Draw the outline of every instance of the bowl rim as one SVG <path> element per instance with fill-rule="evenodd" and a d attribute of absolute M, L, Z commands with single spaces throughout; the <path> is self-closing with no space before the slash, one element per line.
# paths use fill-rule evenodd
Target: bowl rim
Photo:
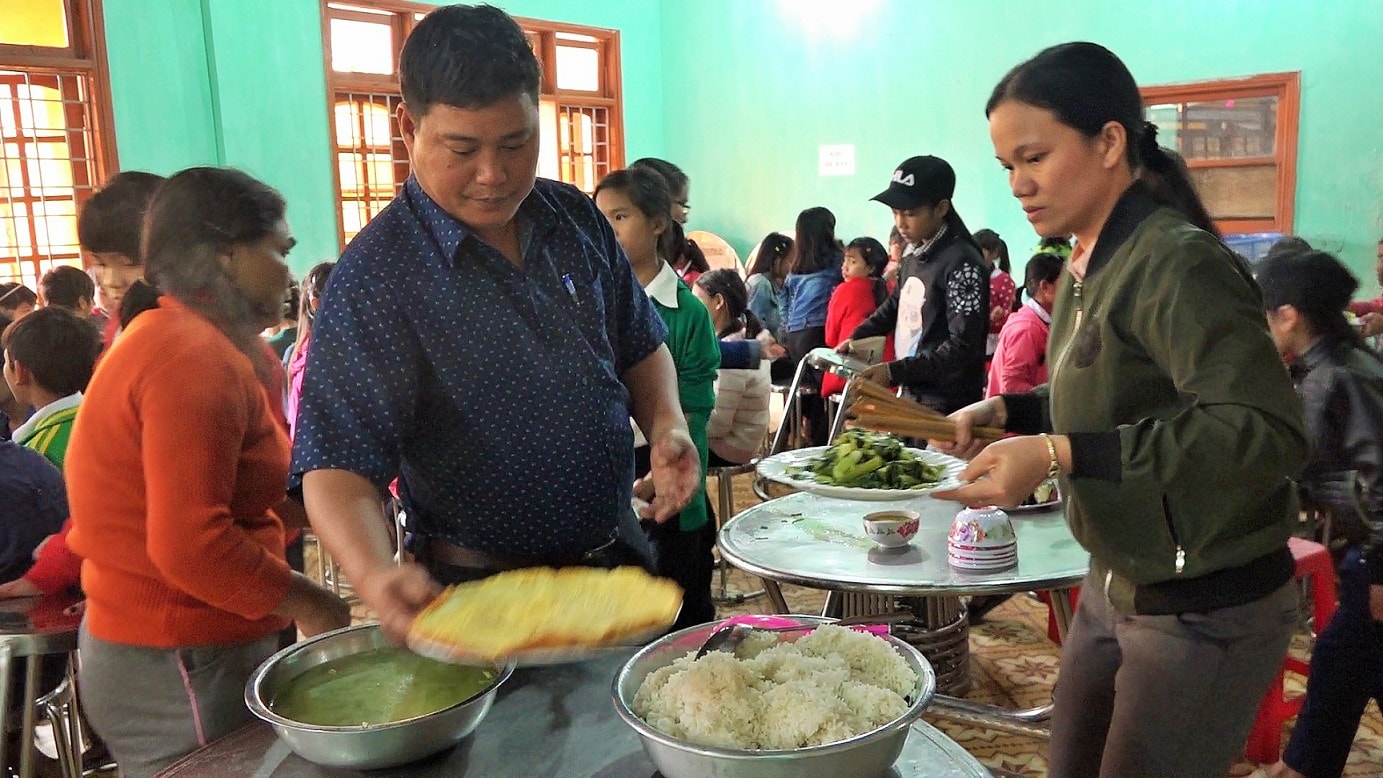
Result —
<path fill-rule="evenodd" d="M 264 680 L 272 669 L 282 660 L 317 643 L 345 634 L 360 631 L 379 630 L 379 622 L 367 622 L 326 632 L 279 650 L 262 662 L 247 681 L 244 694 L 245 704 L 254 715 L 272 726 L 281 726 L 304 732 L 339 733 L 379 732 L 401 727 L 443 714 L 471 703 L 493 692 L 513 674 L 517 663 L 511 659 L 503 663 L 495 662 L 490 664 L 497 669 L 496 675 L 486 687 L 472 695 L 443 709 L 397 721 L 371 725 L 319 725 L 302 722 L 276 714 L 260 693 Z M 397 646 L 406 650 L 407 646 Z"/>
<path fill-rule="evenodd" d="M 670 747 L 704 756 L 726 759 L 749 760 L 791 756 L 798 759 L 826 755 L 854 749 L 866 742 L 878 740 L 910 727 L 931 702 L 936 692 L 936 676 L 930 662 L 918 649 L 893 635 L 882 636 L 896 651 L 901 647 L 905 653 L 913 655 L 923 671 L 917 680 L 922 691 L 901 715 L 873 730 L 846 739 L 818 745 L 784 749 L 733 749 L 696 743 L 664 733 L 646 722 L 623 699 L 620 690 L 633 668 L 643 657 L 679 637 L 709 627 L 713 631 L 723 625 L 726 620 L 721 619 L 686 628 L 666 636 L 642 648 L 622 666 L 611 684 L 611 692 L 617 713 L 638 735 Z M 775 614 L 780 617 L 795 620 L 802 624 L 826 625 L 834 623 L 839 619 L 803 614 Z"/>
<path fill-rule="evenodd" d="M 875 511 L 864 515 L 861 520 L 867 526 L 871 523 L 888 525 L 895 524 L 905 524 L 914 521 L 920 521 L 920 512 L 902 509 L 885 510 Z"/>

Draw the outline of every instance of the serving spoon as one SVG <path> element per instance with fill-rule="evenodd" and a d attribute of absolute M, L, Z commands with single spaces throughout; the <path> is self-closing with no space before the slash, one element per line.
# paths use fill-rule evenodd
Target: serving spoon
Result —
<path fill-rule="evenodd" d="M 810 624 L 795 624 L 788 626 L 757 626 L 745 623 L 732 623 L 721 626 L 711 633 L 696 652 L 694 659 L 698 659 L 713 651 L 720 651 L 734 653 L 737 647 L 754 632 L 779 632 L 810 631 L 825 625 L 816 623 Z M 868 625 L 881 627 L 882 634 L 887 634 L 887 625 L 913 618 L 912 614 L 907 612 L 887 614 L 878 614 L 850 617 L 827 623 L 835 626 Z"/>

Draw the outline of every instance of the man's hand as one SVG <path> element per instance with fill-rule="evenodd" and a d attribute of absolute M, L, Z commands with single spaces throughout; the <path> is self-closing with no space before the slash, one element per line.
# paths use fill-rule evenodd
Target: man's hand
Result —
<path fill-rule="evenodd" d="M 392 565 L 379 569 L 368 575 L 356 585 L 356 591 L 364 602 L 375 614 L 386 637 L 398 643 L 403 643 L 415 618 L 441 591 L 441 587 L 435 582 L 422 566 L 414 563 L 406 563 L 402 565 Z"/>
<path fill-rule="evenodd" d="M 889 386 L 890 379 L 889 375 L 889 371 L 887 363 L 881 363 L 869 367 L 860 373 L 860 377 L 863 379 L 885 387 Z"/>
<path fill-rule="evenodd" d="M 688 503 L 697 490 L 698 485 L 703 476 L 698 453 L 686 430 L 674 428 L 655 441 L 651 441 L 650 458 L 651 470 L 650 474 L 654 487 L 654 495 L 651 506 L 641 516 L 662 523 L 676 516 Z"/>

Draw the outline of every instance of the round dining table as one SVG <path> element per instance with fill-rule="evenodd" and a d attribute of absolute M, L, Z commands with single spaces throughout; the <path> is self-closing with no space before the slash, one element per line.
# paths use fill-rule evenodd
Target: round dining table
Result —
<path fill-rule="evenodd" d="M 0 733 L 7 738 L 17 729 L 20 747 L 16 750 L 19 756 L 16 774 L 22 778 L 35 776 L 37 762 L 33 745 L 39 714 L 39 697 L 47 692 L 41 685 L 45 658 L 55 657 L 65 661 L 77 649 L 78 631 L 83 616 L 72 608 L 81 598 L 66 593 L 48 596 L 0 600 Z M 69 731 L 54 731 L 64 768 L 68 770 L 80 770 L 80 754 L 72 754 L 73 734 Z M 8 775 L 6 762 L 11 750 L 0 742 L 0 775 Z M 23 673 L 23 683 L 14 683 L 15 672 L 21 668 Z M 17 711 L 19 715 L 19 727 L 14 727 L 11 717 Z M 70 714 L 65 724 L 71 726 Z"/>
<path fill-rule="evenodd" d="M 293 754 L 265 723 L 250 725 L 191 754 L 159 774 L 163 778 L 348 778 L 356 776 L 377 778 L 656 778 L 660 775 L 646 755 L 635 732 L 618 717 L 613 704 L 612 685 L 616 673 L 635 652 L 633 648 L 615 650 L 586 662 L 519 669 L 499 690 L 496 702 L 474 732 L 458 745 L 432 757 L 403 766 L 366 772 L 320 767 Z M 987 778 L 991 774 L 981 763 L 938 730 L 920 720 L 912 725 L 901 756 L 884 778 Z"/>
<path fill-rule="evenodd" d="M 895 634 L 919 648 L 932 662 L 939 678 L 934 710 L 1028 732 L 1028 725 L 1050 717 L 1050 705 L 1022 711 L 1008 711 L 959 698 L 969 686 L 968 623 L 961 596 L 1048 591 L 1059 636 L 1063 639 L 1071 617 L 1070 589 L 1078 586 L 1088 571 L 1089 556 L 1072 536 L 1060 503 L 1038 510 L 1010 512 L 1017 540 L 1017 564 L 1005 570 L 978 572 L 955 568 L 948 562 L 947 535 L 962 505 L 921 495 L 904 501 L 876 502 L 835 498 L 800 492 L 763 502 L 740 513 L 724 524 L 718 536 L 718 552 L 732 565 L 763 579 L 778 613 L 789 610 L 777 584 L 786 583 L 829 591 L 824 616 L 858 616 L 840 610 L 841 595 L 865 595 L 868 612 L 893 610 L 889 603 L 902 602 L 912 611 L 912 619 L 895 627 Z M 883 549 L 865 536 L 862 520 L 867 513 L 888 509 L 912 510 L 920 515 L 920 527 L 909 546 Z"/>

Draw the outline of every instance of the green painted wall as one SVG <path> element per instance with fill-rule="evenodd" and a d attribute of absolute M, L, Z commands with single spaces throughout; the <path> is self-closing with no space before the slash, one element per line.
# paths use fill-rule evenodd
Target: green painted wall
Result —
<path fill-rule="evenodd" d="M 1377 130 L 1383 96 L 1376 86 L 1383 69 L 1376 57 L 1362 56 L 1383 39 L 1383 16 L 1374 0 L 1164 0 L 1153 7 L 1110 0 L 1051 0 L 1036 16 L 1031 5 L 1004 0 L 953 3 L 925 0 L 505 0 L 499 4 L 516 15 L 621 29 L 627 156 L 661 155 L 681 163 L 693 178 L 693 226 L 722 233 L 744 253 L 765 231 L 790 227 L 799 209 L 821 203 L 837 212 L 842 237 L 887 232 L 890 214 L 867 199 L 884 186 L 895 163 L 914 153 L 936 153 L 949 159 L 959 172 L 956 206 L 972 228 L 991 226 L 1007 238 L 1016 258 L 1035 242 L 993 158 L 981 109 L 989 90 L 1007 68 L 1051 42 L 1084 38 L 1103 42 L 1124 57 L 1141 83 L 1155 84 L 1294 70 L 1302 71 L 1296 231 L 1341 255 L 1366 278 L 1383 222 L 1383 140 Z M 301 245 L 293 260 L 301 269 L 337 251 L 317 0 L 104 0 L 121 167 L 167 173 L 192 164 L 228 164 L 245 168 L 284 191 Z M 857 172 L 853 177 L 818 177 L 817 146 L 823 143 L 855 143 Z"/>
<path fill-rule="evenodd" d="M 1007 0 L 849 0 L 664 0 L 662 17 L 666 150 L 693 178 L 693 226 L 717 231 L 743 252 L 770 229 L 790 228 L 799 210 L 821 204 L 836 211 L 842 239 L 866 233 L 884 237 L 892 221 L 887 209 L 867 199 L 885 186 L 896 163 L 913 154 L 933 153 L 947 158 L 958 171 L 957 208 L 972 229 L 990 226 L 1006 238 L 1018 263 L 1036 242 L 994 158 L 982 109 L 991 89 L 1008 68 L 1047 45 L 1080 38 L 1100 42 L 1121 55 L 1141 84 L 1170 83 L 1283 71 L 1302 71 L 1302 88 L 1295 231 L 1344 257 L 1372 288 L 1374 247 L 1383 230 L 1383 92 L 1378 89 L 1383 66 L 1371 53 L 1383 37 L 1383 13 L 1375 0 L 1162 0 L 1153 4 L 1108 0 L 1051 0 L 1039 6 Z M 817 146 L 824 143 L 855 143 L 858 173 L 851 177 L 818 177 Z"/>
<path fill-rule="evenodd" d="M 299 272 L 338 253 L 319 0 L 105 0 L 104 5 L 120 168 L 169 173 L 194 164 L 238 166 L 279 189 L 289 204 L 288 217 L 300 244 L 291 258 Z M 663 137 L 659 10 L 655 0 L 518 0 L 497 3 L 515 15 L 620 29 L 625 97 L 627 150 L 631 157 L 661 153 Z"/>
<path fill-rule="evenodd" d="M 211 87 L 201 5 L 197 0 L 105 0 L 103 6 L 118 152 L 122 169 L 141 169 L 165 173 L 196 164 L 215 164 L 218 160 L 213 128 Z"/>

